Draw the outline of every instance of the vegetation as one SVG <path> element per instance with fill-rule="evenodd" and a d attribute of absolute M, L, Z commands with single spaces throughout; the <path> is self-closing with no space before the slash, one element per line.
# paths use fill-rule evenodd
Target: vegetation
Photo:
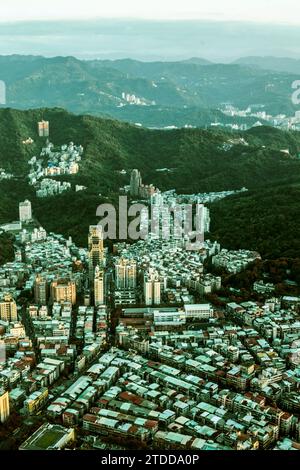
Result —
<path fill-rule="evenodd" d="M 273 115 L 282 114 L 293 115 L 296 109 L 291 100 L 291 83 L 298 78 L 299 63 L 286 63 L 283 59 L 263 61 L 251 60 L 234 64 L 214 64 L 199 59 L 177 62 L 141 62 L 133 60 L 120 60 L 112 61 L 98 60 L 82 61 L 72 57 L 51 57 L 15 56 L 0 56 L 1 79 L 7 83 L 8 106 L 21 109 L 62 106 L 75 113 L 100 115 L 156 127 L 175 125 L 181 127 L 186 125 L 203 126 L 216 122 L 238 122 L 239 118 L 231 118 L 216 110 L 224 103 L 230 103 L 245 110 L 250 104 L 254 109 L 263 109 Z M 123 92 L 142 98 L 148 106 L 129 105 L 122 97 Z M 248 124 L 252 121 L 244 117 L 243 122 Z"/>
<path fill-rule="evenodd" d="M 233 287 L 248 291 L 252 289 L 254 281 L 255 282 L 262 279 L 266 282 L 272 283 L 275 287 L 275 291 L 277 295 L 294 295 L 298 296 L 300 293 L 300 258 L 291 259 L 285 258 L 279 258 L 275 260 L 257 260 L 248 267 L 248 269 L 235 275 L 226 275 L 224 278 L 224 287 Z M 266 294 L 266 296 L 270 296 L 270 294 Z"/>
<path fill-rule="evenodd" d="M 58 233 L 62 233 L 67 237 L 71 236 L 74 241 L 80 246 L 85 247 L 87 243 L 88 230 L 90 225 L 96 224 L 100 221 L 96 216 L 97 207 L 102 203 L 111 202 L 116 203 L 113 197 L 108 200 L 98 195 L 84 192 L 68 192 L 59 196 L 35 200 L 34 209 L 35 216 L 46 229 Z"/>
<path fill-rule="evenodd" d="M 220 201 L 211 205 L 212 233 L 213 238 L 219 240 L 222 245 L 232 249 L 246 248 L 256 250 L 265 258 L 277 258 L 281 257 L 296 258 L 300 256 L 300 227 L 299 223 L 300 213 L 300 184 L 284 184 L 273 187 L 233 196 Z"/>
<path fill-rule="evenodd" d="M 13 236 L 6 234 L 8 233 L 3 233 L 1 234 L 0 235 L 0 265 L 10 261 L 13 261 L 14 259 Z"/>
<path fill-rule="evenodd" d="M 222 246 L 230 248 L 248 248 L 258 250 L 264 258 L 299 257 L 300 241 L 299 224 L 300 208 L 299 204 L 300 188 L 299 174 L 300 166 L 300 133 L 282 131 L 267 127 L 254 128 L 244 133 L 196 129 L 181 129 L 166 131 L 150 130 L 115 121 L 88 116 L 75 116 L 61 109 L 42 109 L 26 111 L 2 109 L 0 113 L 0 167 L 14 173 L 15 179 L 0 181 L 0 224 L 18 219 L 18 203 L 28 197 L 32 202 L 35 216 L 48 231 L 60 232 L 67 236 L 71 235 L 79 245 L 85 246 L 88 226 L 97 221 L 96 210 L 101 202 L 117 201 L 119 188 L 129 182 L 131 168 L 137 168 L 141 171 L 144 182 L 154 184 L 163 190 L 173 188 L 182 193 L 218 191 L 247 187 L 250 191 L 220 201 L 211 205 L 212 236 L 221 242 Z M 50 138 L 58 146 L 71 140 L 84 146 L 84 155 L 78 175 L 59 177 L 71 181 L 73 188 L 75 184 L 83 184 L 89 188 L 85 191 L 76 193 L 72 191 L 55 197 L 36 199 L 34 187 L 29 187 L 26 177 L 29 169 L 28 160 L 39 153 L 46 140 L 37 137 L 37 122 L 42 118 L 50 121 Z M 24 145 L 22 141 L 31 136 L 35 142 L 31 145 Z M 169 171 L 156 171 L 167 167 Z M 127 170 L 125 175 L 119 172 L 123 169 Z"/>
<path fill-rule="evenodd" d="M 90 116 L 77 116 L 60 109 L 42 109 L 26 111 L 18 111 L 10 109 L 1 109 L 0 114 L 0 165 L 23 179 L 28 170 L 28 159 L 39 152 L 45 141 L 37 136 L 37 122 L 43 118 L 49 120 L 51 140 L 59 145 L 71 140 L 84 146 L 85 151 L 80 174 L 71 180 L 75 183 L 81 183 L 100 192 L 117 191 L 120 185 L 129 183 L 129 176 L 125 177 L 119 174 L 120 169 L 130 170 L 137 167 L 141 172 L 146 182 L 152 182 L 162 189 L 174 188 L 182 192 L 219 191 L 229 189 L 238 189 L 244 186 L 250 189 L 293 178 L 299 173 L 300 133 L 284 132 L 268 127 L 255 128 L 245 133 L 240 133 L 198 129 L 182 129 L 166 131 L 150 130 L 115 121 L 102 119 Z M 23 140 L 29 137 L 34 139 L 33 145 L 23 145 Z M 236 142 L 224 151 L 223 145 L 233 139 Z M 248 145 L 237 144 L 239 138 L 245 139 Z M 155 170 L 168 167 L 171 172 L 159 172 Z M 290 154 L 282 153 L 289 148 Z"/>

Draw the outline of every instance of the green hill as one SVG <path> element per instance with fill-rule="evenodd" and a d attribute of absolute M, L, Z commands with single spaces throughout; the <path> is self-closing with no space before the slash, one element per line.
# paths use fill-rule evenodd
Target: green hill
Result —
<path fill-rule="evenodd" d="M 223 246 L 232 249 L 246 248 L 256 250 L 265 258 L 273 259 L 282 257 L 291 258 L 300 258 L 300 184 L 282 184 L 274 187 L 261 189 L 240 195 L 232 196 L 211 205 L 212 237 L 220 241 Z"/>
<path fill-rule="evenodd" d="M 107 197 L 109 201 L 117 197 L 119 187 L 129 183 L 129 176 L 132 168 L 139 168 L 145 183 L 152 183 L 163 190 L 174 188 L 181 193 L 205 192 L 248 188 L 250 192 L 224 200 L 212 205 L 212 233 L 225 246 L 234 248 L 243 247 L 257 249 L 266 257 L 296 256 L 300 237 L 297 230 L 300 171 L 300 132 L 284 132 L 268 127 L 259 127 L 243 133 L 195 129 L 151 130 L 116 121 L 88 116 L 76 116 L 58 108 L 21 111 L 6 109 L 0 109 L 0 166 L 15 175 L 15 179 L 0 182 L 0 224 L 18 218 L 18 202 L 27 198 L 32 201 L 35 215 L 46 229 L 72 235 L 79 244 L 85 245 L 88 225 L 95 222 L 96 207 Z M 72 185 L 83 184 L 88 187 L 87 191 L 77 193 L 73 191 L 57 197 L 36 199 L 33 188 L 27 184 L 28 160 L 34 155 L 38 155 L 45 141 L 37 136 L 37 122 L 42 118 L 50 121 L 50 139 L 57 145 L 73 141 L 84 146 L 84 155 L 78 175 L 61 177 L 61 179 L 71 181 Z M 28 137 L 34 138 L 34 145 L 25 145 L 21 142 Z M 155 171 L 167 167 L 169 172 Z M 123 168 L 128 174 L 119 174 Z"/>
<path fill-rule="evenodd" d="M 151 182 L 164 189 L 175 188 L 179 191 L 190 192 L 216 191 L 230 189 L 237 189 L 245 186 L 249 189 L 297 177 L 300 169 L 300 162 L 297 157 L 300 152 L 300 133 L 284 132 L 268 127 L 259 127 L 243 133 L 196 129 L 151 130 L 116 121 L 89 116 L 76 116 L 58 108 L 21 111 L 9 109 L 0 109 L 0 166 L 20 177 L 24 177 L 28 169 L 28 160 L 34 155 L 38 155 L 45 141 L 37 136 L 37 122 L 42 119 L 50 120 L 50 140 L 58 145 L 71 141 L 84 146 L 85 152 L 80 174 L 72 180 L 103 190 L 117 190 L 120 184 L 128 183 L 129 177 L 121 177 L 117 172 L 122 169 L 129 170 L 136 167 L 141 171 L 146 182 Z M 23 145 L 23 140 L 29 137 L 34 139 L 34 145 Z M 173 170 L 168 173 L 160 173 L 155 170 L 167 167 Z M 282 153 L 284 149 L 289 149 L 290 154 Z M 238 139 L 245 139 L 246 143 Z"/>

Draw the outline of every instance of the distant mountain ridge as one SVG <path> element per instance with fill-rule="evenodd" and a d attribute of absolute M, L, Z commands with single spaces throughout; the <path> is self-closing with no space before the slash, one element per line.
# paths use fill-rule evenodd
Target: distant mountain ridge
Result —
<path fill-rule="evenodd" d="M 80 60 L 73 57 L 56 57 L 50 58 L 12 55 L 14 56 L 0 56 L 0 78 L 6 82 L 7 90 L 7 106 L 20 109 L 44 107 L 63 107 L 71 112 L 110 117 L 150 127 L 164 128 L 168 126 L 185 127 L 183 126 L 204 127 L 220 122 L 224 125 L 235 123 L 251 126 L 256 122 L 256 118 L 225 115 L 220 109 L 227 103 L 241 109 L 252 106 L 272 114 L 282 114 L 293 115 L 298 108 L 291 102 L 291 83 L 300 76 L 291 73 L 270 71 L 250 64 L 214 64 L 203 59 L 193 58 L 187 61 L 171 62 L 142 62 L 130 59 L 114 60 Z"/>
<path fill-rule="evenodd" d="M 248 65 L 267 70 L 271 70 L 277 72 L 281 72 L 295 74 L 300 74 L 300 58 L 299 60 L 291 58 L 287 58 L 281 57 L 283 58 L 268 56 L 264 57 L 255 56 L 251 57 L 244 57 L 234 61 L 235 64 L 244 65 Z"/>

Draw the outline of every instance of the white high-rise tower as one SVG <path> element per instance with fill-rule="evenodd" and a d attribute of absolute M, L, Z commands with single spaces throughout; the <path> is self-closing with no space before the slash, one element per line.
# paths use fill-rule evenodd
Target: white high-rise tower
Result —
<path fill-rule="evenodd" d="M 28 200 L 23 201 L 25 202 L 20 202 L 19 205 L 19 218 L 21 222 L 27 222 L 31 220 L 32 218 L 32 211 L 31 202 Z"/>

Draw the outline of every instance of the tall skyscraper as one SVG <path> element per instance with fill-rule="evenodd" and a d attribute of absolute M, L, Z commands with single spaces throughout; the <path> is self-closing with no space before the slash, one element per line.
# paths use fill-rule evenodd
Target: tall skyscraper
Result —
<path fill-rule="evenodd" d="M 104 303 L 104 271 L 97 266 L 95 269 L 94 288 L 94 302 L 95 306 L 103 305 Z"/>
<path fill-rule="evenodd" d="M 132 290 L 136 288 L 136 280 L 137 274 L 136 265 L 136 261 L 132 259 L 122 258 L 116 262 L 115 267 L 115 282 L 116 290 Z"/>
<path fill-rule="evenodd" d="M 210 211 L 208 207 L 201 203 L 198 203 L 196 212 L 197 224 L 197 230 L 199 230 L 204 234 L 210 231 Z"/>
<path fill-rule="evenodd" d="M 73 306 L 76 302 L 76 286 L 75 281 L 68 279 L 59 279 L 57 280 L 52 282 L 51 285 L 51 297 L 53 302 L 71 302 Z"/>
<path fill-rule="evenodd" d="M 144 278 L 144 297 L 146 305 L 159 305 L 161 302 L 161 283 L 160 281 L 157 273 L 152 271 L 147 272 L 149 273 L 145 273 Z"/>
<path fill-rule="evenodd" d="M 49 137 L 49 122 L 44 120 L 39 122 L 38 123 L 38 129 L 39 137 Z"/>
<path fill-rule="evenodd" d="M 8 392 L 3 390 L 4 389 L 0 389 L 0 422 L 3 423 L 7 420 L 10 414 L 9 398 L 9 394 Z"/>
<path fill-rule="evenodd" d="M 10 294 L 6 294 L 0 302 L 0 319 L 4 321 L 13 322 L 17 321 L 18 317 L 17 316 L 17 306 L 15 301 Z"/>
<path fill-rule="evenodd" d="M 144 294 L 145 304 L 148 305 L 152 305 L 153 303 L 153 288 L 152 281 L 146 278 L 145 280 L 144 278 Z"/>
<path fill-rule="evenodd" d="M 35 277 L 34 289 L 35 303 L 39 305 L 47 305 L 48 295 L 48 286 L 47 279 L 39 274 Z"/>
<path fill-rule="evenodd" d="M 130 188 L 130 192 L 131 196 L 139 196 L 141 185 L 142 187 L 142 180 L 140 172 L 136 169 L 133 169 L 131 173 Z"/>
<path fill-rule="evenodd" d="M 89 230 L 88 243 L 88 249 L 89 271 L 90 281 L 94 280 L 95 270 L 97 266 L 101 267 L 105 267 L 105 255 L 103 241 L 103 236 L 102 227 L 99 225 L 95 226 L 90 226 Z"/>
<path fill-rule="evenodd" d="M 204 233 L 208 233 L 210 230 L 210 213 L 209 208 L 208 208 L 205 206 L 203 206 L 202 211 L 202 216 L 203 220 L 202 221 Z"/>
<path fill-rule="evenodd" d="M 31 220 L 32 218 L 32 211 L 31 202 L 28 200 L 23 201 L 25 202 L 20 202 L 19 205 L 19 220 L 22 222 L 27 222 Z"/>

